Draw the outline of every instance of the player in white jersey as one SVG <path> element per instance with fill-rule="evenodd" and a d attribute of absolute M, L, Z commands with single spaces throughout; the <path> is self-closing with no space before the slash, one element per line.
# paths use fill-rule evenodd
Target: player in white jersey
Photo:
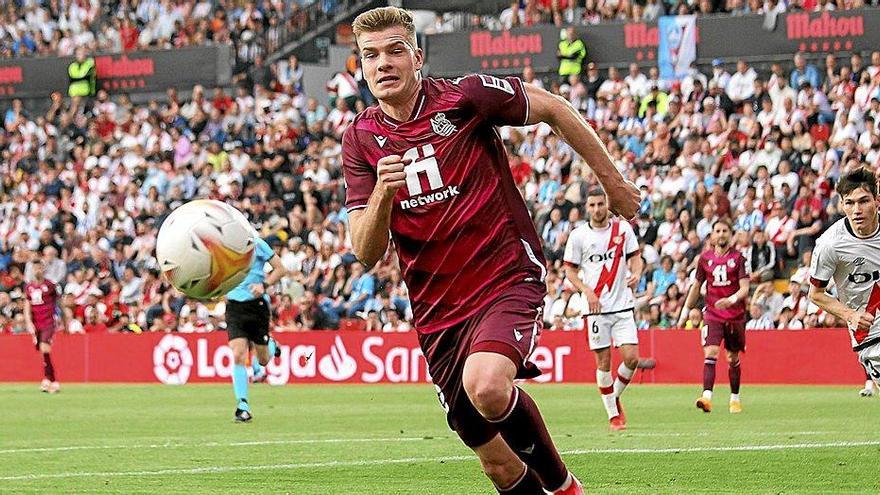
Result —
<path fill-rule="evenodd" d="M 878 215 L 877 177 L 868 168 L 861 168 L 842 176 L 836 188 L 840 198 L 840 203 L 846 217 L 836 222 L 818 239 L 812 258 L 810 273 L 811 280 L 810 299 L 824 310 L 846 321 L 849 329 L 853 348 L 869 376 L 876 382 L 880 384 L 880 319 L 875 319 L 880 307 L 880 219 Z M 832 278 L 837 291 L 837 299 L 827 293 L 825 289 Z"/>
<path fill-rule="evenodd" d="M 638 241 L 630 224 L 610 215 L 605 192 L 598 188 L 588 192 L 587 201 L 589 222 L 573 230 L 567 240 L 564 257 L 567 278 L 581 293 L 586 305 L 584 316 L 586 334 L 590 349 L 594 351 L 597 365 L 597 381 L 612 431 L 626 429 L 626 420 L 619 398 L 636 371 L 639 360 L 637 330 L 634 318 L 634 298 L 632 289 L 639 281 L 643 267 Z M 618 368 L 616 380 L 612 378 L 610 347 L 612 343 L 619 349 L 623 362 Z"/>

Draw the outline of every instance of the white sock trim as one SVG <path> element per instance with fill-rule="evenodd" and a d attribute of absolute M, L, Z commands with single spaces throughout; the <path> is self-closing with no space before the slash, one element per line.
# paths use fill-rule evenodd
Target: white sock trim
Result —
<path fill-rule="evenodd" d="M 636 369 L 632 369 L 628 367 L 625 363 L 621 363 L 618 368 L 617 373 L 618 371 L 618 376 L 621 376 L 627 380 L 631 380 L 636 372 Z"/>
<path fill-rule="evenodd" d="M 597 369 L 596 374 L 597 383 L 600 388 L 607 387 L 611 387 L 614 382 L 612 375 L 610 371 L 605 371 Z"/>

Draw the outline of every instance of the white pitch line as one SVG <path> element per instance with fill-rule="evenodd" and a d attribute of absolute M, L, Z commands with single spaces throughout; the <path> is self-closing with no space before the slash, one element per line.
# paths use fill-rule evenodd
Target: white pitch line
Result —
<path fill-rule="evenodd" d="M 392 437 L 388 438 L 363 438 L 305 439 L 279 440 L 233 442 L 210 442 L 198 444 L 168 443 L 132 445 L 97 445 L 46 447 L 12 449 L 0 450 L 0 454 L 55 452 L 89 450 L 124 449 L 128 450 L 137 449 L 183 448 L 226 447 L 272 445 L 321 444 L 346 443 L 384 442 L 410 442 L 446 438 L 444 437 Z"/>
<path fill-rule="evenodd" d="M 102 472 L 74 472 L 50 474 L 36 474 L 0 477 L 0 481 L 29 481 L 45 479 L 99 477 L 158 476 L 192 474 L 205 474 L 285 469 L 300 469 L 338 467 L 350 467 L 401 464 L 464 461 L 475 459 L 473 455 L 457 455 L 459 456 L 421 457 L 351 461 L 337 461 L 306 463 L 258 465 L 254 466 L 224 466 L 146 471 Z M 856 442 L 805 443 L 795 444 L 752 445 L 721 447 L 707 447 L 644 449 L 640 448 L 628 449 L 595 449 L 562 451 L 561 455 L 620 454 L 654 454 L 677 453 L 750 451 L 833 448 L 845 448 L 871 446 L 880 446 L 880 441 L 861 441 Z"/>
<path fill-rule="evenodd" d="M 704 437 L 713 436 L 713 434 L 708 432 L 694 432 L 690 433 L 678 432 L 623 432 L 621 433 L 611 433 L 612 436 L 633 437 Z M 833 434 L 840 433 L 833 431 L 798 431 L 794 432 L 772 432 L 750 433 L 750 435 L 759 437 L 782 436 L 799 436 Z"/>
<path fill-rule="evenodd" d="M 0 455 L 7 454 L 57 452 L 92 450 L 109 450 L 123 448 L 127 450 L 138 449 L 161 449 L 184 448 L 225 447 L 276 445 L 320 444 L 386 442 L 413 442 L 427 440 L 443 440 L 452 437 L 436 436 L 430 437 L 350 438 L 273 440 L 261 441 L 226 442 L 209 442 L 198 444 L 190 444 L 169 442 L 152 444 L 118 445 L 92 445 L 45 447 L 15 448 L 0 450 Z M 628 432 L 618 436 L 629 437 L 705 437 L 711 434 L 704 432 L 687 433 L 677 432 Z M 767 432 L 753 435 L 760 436 L 788 436 L 834 434 L 838 432 L 828 431 L 803 431 L 799 432 Z M 566 435 L 567 438 L 572 438 L 592 435 Z"/>

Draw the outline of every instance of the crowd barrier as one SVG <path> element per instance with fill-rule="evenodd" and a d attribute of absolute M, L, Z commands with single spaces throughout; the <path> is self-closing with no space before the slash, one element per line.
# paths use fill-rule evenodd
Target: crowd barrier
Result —
<path fill-rule="evenodd" d="M 231 375 L 232 353 L 226 343 L 226 333 L 216 332 L 207 334 L 114 334 L 58 335 L 53 348 L 53 359 L 61 382 L 129 382 L 177 384 L 227 381 Z M 281 356 L 268 366 L 270 384 L 307 383 L 420 383 L 430 379 L 414 333 L 376 333 L 345 331 L 313 331 L 274 334 L 282 349 Z M 743 381 L 749 384 L 861 384 L 865 378 L 843 329 L 748 332 L 747 351 L 743 360 Z M 680 330 L 647 330 L 639 332 L 641 356 L 655 359 L 655 368 L 640 371 L 636 376 L 637 383 L 700 383 L 702 379 L 702 353 L 699 332 Z M 594 383 L 595 367 L 582 331 L 568 332 L 544 332 L 531 358 L 544 372 L 537 382 L 570 383 Z M 0 336 L 0 382 L 39 381 L 42 377 L 42 362 L 29 336 Z M 726 364 L 719 358 L 718 377 L 726 377 Z"/>

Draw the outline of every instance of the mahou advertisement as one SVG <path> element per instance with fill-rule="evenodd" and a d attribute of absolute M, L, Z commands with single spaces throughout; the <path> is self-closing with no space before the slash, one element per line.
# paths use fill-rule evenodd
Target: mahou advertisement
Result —
<path fill-rule="evenodd" d="M 189 89 L 196 84 L 211 86 L 228 84 L 231 78 L 231 53 L 228 46 L 206 46 L 193 48 L 93 55 L 96 63 L 97 87 L 112 92 L 162 92 L 169 88 Z M 47 97 L 53 92 L 67 93 L 68 81 L 67 69 L 73 58 L 48 57 L 44 58 L 17 59 L 0 61 L 0 98 L 38 98 Z"/>
<path fill-rule="evenodd" d="M 228 382 L 232 374 L 233 357 L 224 332 L 206 334 L 113 334 L 57 335 L 53 347 L 53 360 L 61 383 L 84 382 L 159 383 L 176 386 L 195 383 Z M 376 333 L 353 331 L 316 331 L 275 334 L 282 353 L 269 364 L 267 382 L 272 385 L 305 384 L 403 384 L 430 383 L 430 376 L 414 333 Z M 748 383 L 832 384 L 859 384 L 865 379 L 844 328 L 800 331 L 760 331 L 747 333 L 748 351 L 743 359 L 744 380 Z M 699 331 L 667 330 L 639 331 L 640 355 L 654 360 L 653 368 L 640 370 L 635 379 L 637 383 L 700 383 L 703 359 Z M 574 383 L 595 384 L 594 358 L 588 350 L 584 332 L 544 332 L 530 358 L 544 373 L 534 381 L 540 383 Z M 42 376 L 42 361 L 27 335 L 1 335 L 0 340 L 0 382 L 39 382 Z M 719 376 L 724 376 L 724 364 L 720 362 Z"/>
<path fill-rule="evenodd" d="M 729 59 L 732 64 L 736 57 L 775 56 L 801 51 L 817 55 L 828 52 L 876 50 L 880 43 L 880 30 L 869 27 L 880 26 L 880 8 L 866 8 L 834 12 L 792 13 L 780 16 L 773 30 L 764 29 L 764 15 L 697 17 L 694 34 L 697 45 L 697 60 L 706 62 L 715 58 Z M 455 76 L 472 72 L 484 72 L 501 75 L 520 74 L 524 65 L 531 65 L 538 72 L 553 72 L 558 66 L 556 53 L 560 37 L 560 28 L 553 26 L 537 26 L 497 32 L 475 31 L 464 36 L 460 33 L 427 35 L 427 61 L 432 75 Z M 657 64 L 660 41 L 658 23 L 606 23 L 577 28 L 587 47 L 587 60 L 603 64 L 623 65 L 632 62 Z"/>

